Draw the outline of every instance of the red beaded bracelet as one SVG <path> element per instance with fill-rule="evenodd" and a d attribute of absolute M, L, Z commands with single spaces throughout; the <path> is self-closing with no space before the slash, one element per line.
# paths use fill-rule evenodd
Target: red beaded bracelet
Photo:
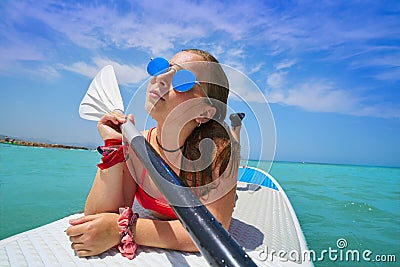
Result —
<path fill-rule="evenodd" d="M 102 160 L 102 162 L 96 165 L 102 170 L 106 169 L 110 167 L 111 167 L 116 164 L 125 161 L 124 151 L 122 143 L 122 141 L 118 139 L 107 139 L 104 146 L 100 146 L 96 149 L 103 155 Z"/>
<path fill-rule="evenodd" d="M 139 213 L 134 213 L 130 207 L 120 208 L 120 215 L 118 219 L 119 233 L 121 237 L 119 246 L 118 244 L 118 249 L 123 256 L 129 259 L 133 259 L 135 257 L 135 253 L 137 246 L 135 242 L 133 241 L 134 233 L 131 228 L 136 221 L 139 217 Z"/>

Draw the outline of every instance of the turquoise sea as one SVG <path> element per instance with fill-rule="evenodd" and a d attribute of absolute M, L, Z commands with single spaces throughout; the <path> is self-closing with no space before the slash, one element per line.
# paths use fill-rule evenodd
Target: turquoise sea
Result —
<path fill-rule="evenodd" d="M 400 266 L 400 168 L 343 165 L 311 164 L 274 162 L 270 171 L 285 190 L 297 214 L 309 247 L 317 255 L 316 266 Z M 40 226 L 76 212 L 82 211 L 85 198 L 90 188 L 96 169 L 95 165 L 99 160 L 99 154 L 94 151 L 55 149 L 15 146 L 0 144 L 0 239 Z M 338 250 L 338 241 L 348 243 L 342 252 L 357 250 L 360 254 L 360 261 L 344 258 L 340 259 L 339 254 L 334 252 L 329 258 L 328 251 Z M 371 251 L 368 256 L 370 262 L 363 260 L 362 255 L 363 251 Z M 267 168 L 269 164 L 261 162 L 259 168 Z M 374 260 L 377 254 L 382 261 L 378 262 Z M 250 160 L 248 165 L 255 165 L 258 163 Z M 319 257 L 322 253 L 325 257 Z"/>

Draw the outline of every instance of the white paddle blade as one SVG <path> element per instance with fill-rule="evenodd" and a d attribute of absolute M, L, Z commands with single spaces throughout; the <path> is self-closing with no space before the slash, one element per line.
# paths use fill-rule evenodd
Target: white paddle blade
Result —
<path fill-rule="evenodd" d="M 84 119 L 97 121 L 105 114 L 110 112 L 114 110 L 119 110 L 123 112 L 124 110 L 122 99 L 119 88 L 114 71 L 113 67 L 109 65 L 101 69 L 94 79 L 90 85 L 86 94 L 82 100 L 79 107 L 79 111 L 80 117 Z"/>

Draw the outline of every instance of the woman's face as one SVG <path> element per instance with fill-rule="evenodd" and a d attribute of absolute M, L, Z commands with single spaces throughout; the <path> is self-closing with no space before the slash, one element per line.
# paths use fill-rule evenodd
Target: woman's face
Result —
<path fill-rule="evenodd" d="M 205 105 L 203 98 L 204 94 L 198 84 L 191 89 L 185 92 L 174 91 L 171 83 L 173 75 L 179 70 L 183 68 L 187 69 L 193 72 L 196 77 L 205 76 L 200 67 L 196 68 L 196 64 L 189 64 L 192 62 L 204 61 L 204 59 L 199 55 L 184 51 L 178 53 L 170 59 L 171 68 L 169 72 L 153 77 L 149 83 L 146 94 L 145 110 L 158 122 L 166 120 L 167 116 L 177 119 L 183 115 L 187 115 L 198 116 L 201 111 L 196 109 Z"/>

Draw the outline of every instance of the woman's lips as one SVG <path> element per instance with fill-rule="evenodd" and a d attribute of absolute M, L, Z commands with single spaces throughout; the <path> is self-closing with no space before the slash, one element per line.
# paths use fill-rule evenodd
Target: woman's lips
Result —
<path fill-rule="evenodd" d="M 162 97 L 161 96 L 159 92 L 155 90 L 151 90 L 149 93 L 149 97 L 157 100 L 161 100 L 165 101 L 166 100 Z"/>

